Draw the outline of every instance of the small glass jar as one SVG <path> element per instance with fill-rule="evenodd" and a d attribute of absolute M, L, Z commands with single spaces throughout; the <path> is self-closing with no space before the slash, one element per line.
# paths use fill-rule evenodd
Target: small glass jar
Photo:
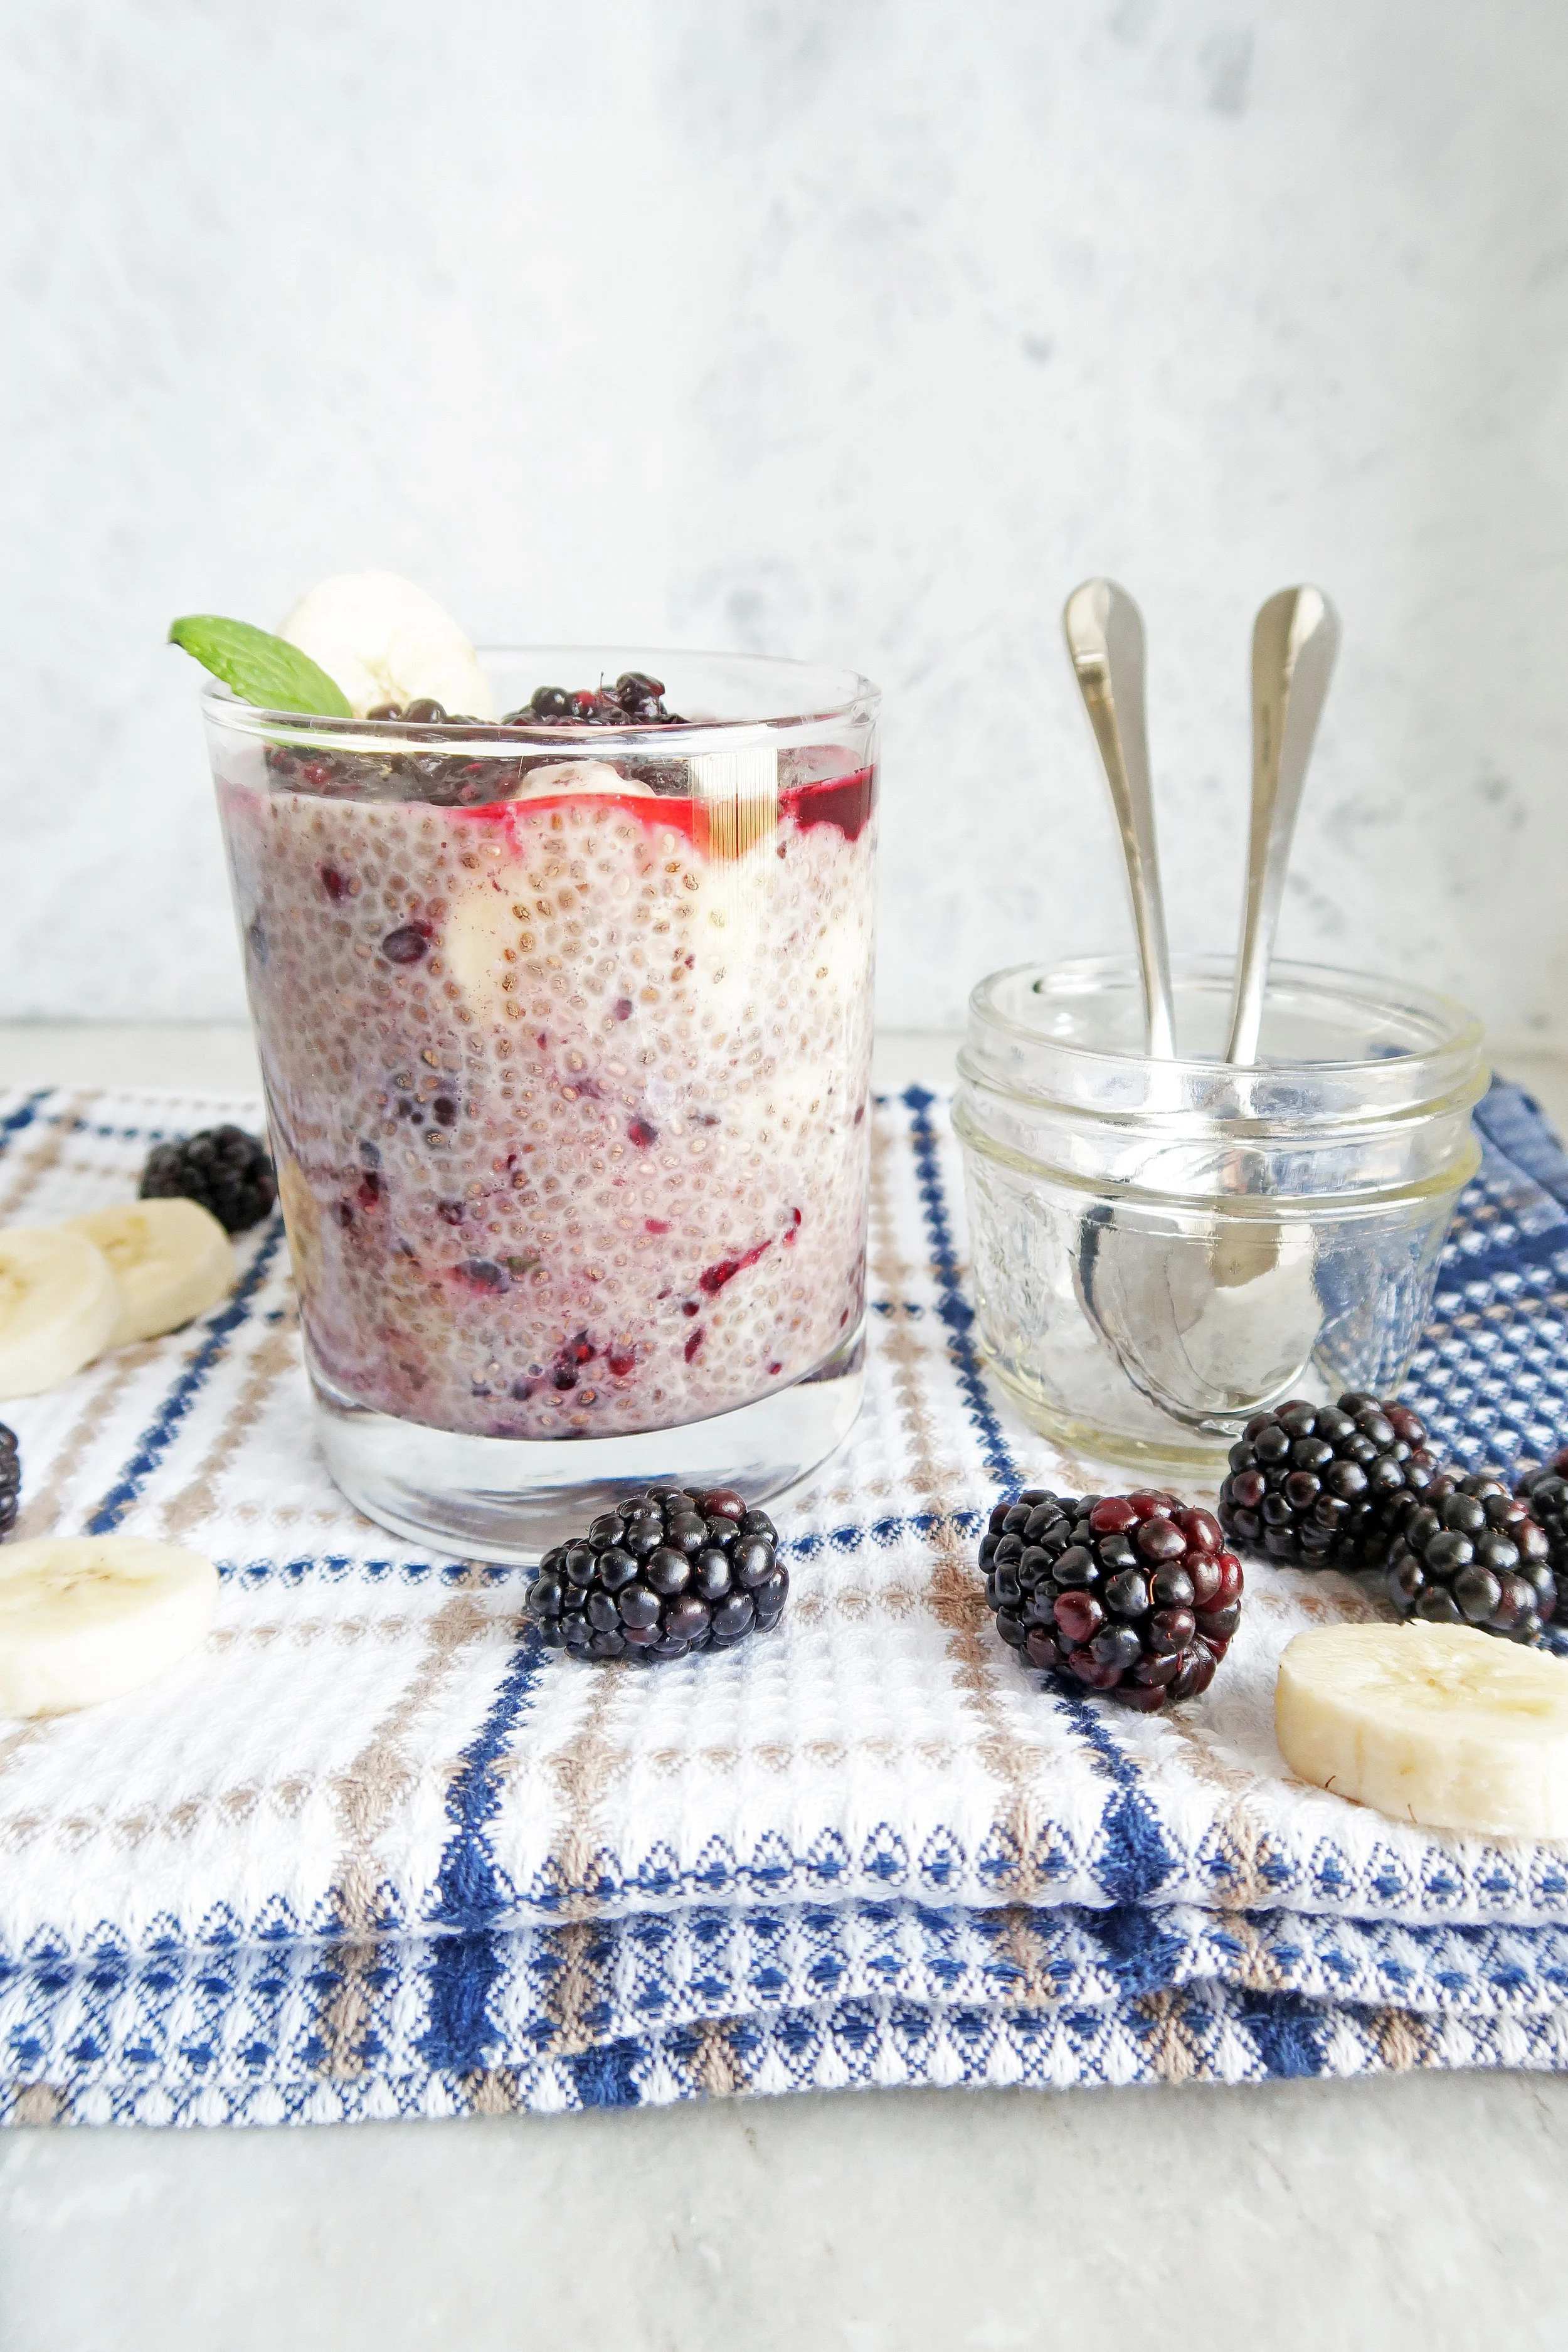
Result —
<path fill-rule="evenodd" d="M 963 1148 L 979 1335 L 994 1370 L 1030 1423 L 1063 1445 L 1137 1465 L 1197 1473 L 1216 1466 L 1252 1413 L 1291 1396 L 1325 1401 L 1348 1389 L 1396 1393 L 1430 1311 L 1441 1246 L 1458 1194 L 1479 1162 L 1469 1112 L 1489 1082 L 1479 1023 L 1450 1000 L 1389 981 L 1307 965 L 1276 964 L 1269 979 L 1258 1066 L 1235 1068 L 1223 1061 L 1234 973 L 1228 959 L 1178 960 L 1173 981 L 1182 1060 L 1157 1062 L 1144 1053 L 1142 999 L 1134 964 L 1098 958 L 1000 971 L 973 990 L 953 1120 Z"/>
<path fill-rule="evenodd" d="M 215 683 L 203 697 L 320 1435 L 332 1476 L 359 1508 L 401 1533 L 494 1559 L 528 1560 L 655 1477 L 731 1486 L 759 1502 L 811 1469 L 847 1434 L 863 1394 L 878 694 L 862 677 L 786 662 L 594 646 L 491 652 L 484 656 L 505 721 L 316 719 L 251 708 Z M 637 724 L 532 717 L 535 688 L 589 689 L 627 670 L 655 675 L 679 721 Z"/>

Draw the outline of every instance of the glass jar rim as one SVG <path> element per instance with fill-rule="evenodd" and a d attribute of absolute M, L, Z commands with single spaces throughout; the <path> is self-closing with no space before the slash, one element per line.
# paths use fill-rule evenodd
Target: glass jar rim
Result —
<path fill-rule="evenodd" d="M 1436 1032 L 1431 1045 L 1407 1053 L 1297 1061 L 1270 1057 L 1254 1066 L 1277 1080 L 1297 1076 L 1305 1082 L 1322 1071 L 1383 1073 L 1396 1064 L 1407 1076 L 1412 1064 L 1477 1057 L 1485 1041 L 1479 1018 L 1456 999 L 1412 983 L 1350 969 L 1277 959 L 1268 974 L 1268 993 L 1291 986 L 1306 997 L 1353 999 L 1424 1021 Z M 969 999 L 970 1029 L 991 1029 L 1083 1069 L 1100 1063 L 1122 1073 L 1139 1067 L 1162 1070 L 1176 1081 L 1211 1081 L 1216 1072 L 1240 1067 L 1209 1056 L 1178 1056 L 1159 1063 L 1147 1054 L 1121 1052 L 1064 1039 L 1001 1010 L 994 1000 L 1005 983 L 1034 974 L 1037 992 L 1044 982 L 1075 983 L 1075 992 L 1088 995 L 1093 982 L 1138 985 L 1138 967 L 1131 957 L 1099 955 L 1069 958 L 1054 964 L 1026 962 L 1000 969 L 977 982 Z M 1230 986 L 1234 965 L 1226 956 L 1173 956 L 1173 985 Z"/>
<path fill-rule="evenodd" d="M 494 666 L 558 658 L 563 667 L 574 660 L 633 668 L 708 663 L 782 681 L 792 676 L 802 682 L 793 708 L 761 709 L 742 718 L 700 717 L 674 723 L 605 726 L 576 723 L 374 720 L 272 709 L 247 702 L 214 677 L 203 681 L 200 698 L 205 718 L 244 734 L 282 743 L 376 754 L 402 743 L 424 751 L 450 746 L 476 758 L 515 756 L 520 745 L 603 758 L 631 751 L 641 756 L 681 757 L 780 741 L 837 724 L 860 726 L 876 719 L 881 690 L 855 669 L 772 656 L 608 645 L 568 646 L 542 644 L 478 646 L 479 660 Z"/>

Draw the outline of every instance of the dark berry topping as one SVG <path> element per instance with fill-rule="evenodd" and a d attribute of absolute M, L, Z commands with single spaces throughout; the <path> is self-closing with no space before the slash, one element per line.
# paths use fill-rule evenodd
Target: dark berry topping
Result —
<path fill-rule="evenodd" d="M 1456 1471 L 1439 1471 L 1419 1506 L 1404 1517 L 1388 1558 L 1385 1579 L 1396 1612 L 1438 1623 L 1464 1623 L 1520 1643 L 1538 1643 L 1557 1606 L 1550 1517 L 1554 1503 L 1542 1486 L 1528 1499 L 1511 1495 L 1501 1478 L 1489 1472 L 1462 1476 Z"/>
<path fill-rule="evenodd" d="M 664 706 L 664 683 L 644 673 L 626 672 L 612 686 L 570 691 L 551 685 L 536 688 L 527 704 L 506 715 L 503 726 L 651 727 L 686 723 Z"/>
<path fill-rule="evenodd" d="M 1568 1622 L 1568 1449 L 1563 1450 L 1544 1467 L 1526 1474 L 1520 1481 L 1520 1497 L 1528 1501 L 1531 1516 L 1543 1532 L 1547 1547 L 1546 1556 L 1553 1575 L 1556 1614 Z"/>
<path fill-rule="evenodd" d="M 140 1197 L 146 1199 L 184 1197 L 207 1209 L 230 1234 L 241 1233 L 268 1215 L 276 1201 L 277 1190 L 272 1160 L 264 1143 L 237 1127 L 227 1124 L 176 1141 L 156 1144 L 149 1155 L 140 1181 Z"/>
<path fill-rule="evenodd" d="M 584 1538 L 558 1547 L 540 1561 L 525 1605 L 545 1644 L 596 1660 L 623 1656 L 647 1664 L 733 1645 L 753 1632 L 767 1631 L 777 1622 L 788 1597 L 789 1577 L 776 1559 L 776 1530 L 765 1513 L 750 1509 L 736 1491 L 656 1486 L 595 1519 Z"/>
<path fill-rule="evenodd" d="M 1411 1409 L 1351 1391 L 1331 1407 L 1297 1400 L 1253 1417 L 1230 1454 L 1230 1470 L 1219 1495 L 1219 1520 L 1226 1536 L 1291 1566 L 1378 1570 L 1385 1565 L 1399 1528 L 1427 1494 L 1438 1467 L 1421 1419 Z"/>
<path fill-rule="evenodd" d="M 0 1539 L 15 1527 L 18 1513 L 21 1479 L 19 1444 L 16 1433 L 7 1425 L 0 1423 Z"/>
<path fill-rule="evenodd" d="M 1160 1492 L 1076 1499 L 1033 1488 L 994 1510 L 979 1550 L 987 1597 L 1002 1638 L 1036 1665 L 1059 1675 L 1071 1686 L 1104 1691 L 1124 1705 L 1147 1712 L 1199 1694 L 1207 1685 L 1238 1624 L 1244 1576 L 1214 1517 Z"/>

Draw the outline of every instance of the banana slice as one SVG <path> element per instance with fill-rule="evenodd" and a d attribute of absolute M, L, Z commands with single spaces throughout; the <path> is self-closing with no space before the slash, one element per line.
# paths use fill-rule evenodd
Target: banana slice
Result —
<path fill-rule="evenodd" d="M 297 1160 L 286 1149 L 279 1148 L 276 1153 L 277 1181 L 295 1287 L 300 1302 L 309 1305 L 319 1290 L 322 1259 L 321 1213 L 306 1174 Z"/>
<path fill-rule="evenodd" d="M 1568 1664 L 1467 1627 L 1416 1622 L 1405 1625 L 1344 1624 L 1313 1629 L 1295 1636 L 1283 1654 L 1276 1688 L 1276 1733 L 1286 1761 L 1302 1778 L 1403 1821 L 1493 1835 L 1552 1839 L 1568 1836 Z"/>
<path fill-rule="evenodd" d="M 38 1394 L 70 1377 L 110 1343 L 120 1311 L 119 1294 L 108 1259 L 88 1237 L 62 1227 L 18 1227 L 0 1232 L 0 1398 L 11 1399 Z"/>
<path fill-rule="evenodd" d="M 371 572 L 335 576 L 317 584 L 295 604 L 281 625 L 279 635 L 314 659 L 342 688 L 358 718 L 381 705 L 432 697 L 450 714 L 493 719 L 497 711 L 489 683 L 470 643 L 442 607 L 423 591 L 393 572 Z"/>
<path fill-rule="evenodd" d="M 640 779 L 625 777 L 607 761 L 587 761 L 542 762 L 528 772 L 515 796 L 519 800 L 579 794 L 612 794 L 622 797 L 657 797 L 651 785 Z"/>
<path fill-rule="evenodd" d="M 503 1002 L 499 993 L 508 950 L 515 951 L 524 925 L 513 909 L 514 890 L 487 880 L 456 898 L 443 927 L 442 950 L 448 976 L 457 982 L 472 1006 L 488 1009 Z"/>
<path fill-rule="evenodd" d="M 64 1712 L 119 1696 L 151 1679 L 202 1643 L 211 1624 L 219 1585 L 213 1563 L 188 1549 L 132 1537 L 111 1536 L 35 1538 L 0 1548 L 0 1717 L 34 1717 Z"/>
<path fill-rule="evenodd" d="M 84 1235 L 107 1256 L 119 1288 L 120 1314 L 110 1345 L 116 1347 L 170 1332 L 217 1304 L 233 1286 L 237 1269 L 233 1246 L 218 1220 L 198 1203 L 184 1198 L 165 1198 L 121 1205 L 69 1221 L 66 1230 Z"/>

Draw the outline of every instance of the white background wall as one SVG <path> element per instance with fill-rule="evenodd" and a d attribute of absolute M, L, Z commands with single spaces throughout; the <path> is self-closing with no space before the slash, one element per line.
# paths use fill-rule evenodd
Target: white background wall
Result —
<path fill-rule="evenodd" d="M 272 624 L 302 586 L 330 571 L 385 564 L 422 581 L 479 637 L 615 637 L 777 650 L 857 663 L 886 688 L 882 1015 L 902 1025 L 956 1024 L 970 982 L 995 962 L 1125 936 L 1110 826 L 1058 643 L 1062 595 L 1085 572 L 1113 570 L 1144 604 L 1165 856 L 1177 945 L 1228 945 L 1237 902 L 1246 793 L 1247 635 L 1255 604 L 1277 584 L 1316 577 L 1340 602 L 1347 640 L 1305 814 L 1285 928 L 1288 950 L 1421 976 L 1475 1001 L 1502 1043 L 1568 1045 L 1563 728 L 1568 719 L 1568 11 L 1542 0 L 16 0 L 0 15 L 0 450 L 3 454 L 0 1016 L 211 1019 L 242 1004 L 188 663 L 160 642 L 172 614 L 214 608 Z"/>

